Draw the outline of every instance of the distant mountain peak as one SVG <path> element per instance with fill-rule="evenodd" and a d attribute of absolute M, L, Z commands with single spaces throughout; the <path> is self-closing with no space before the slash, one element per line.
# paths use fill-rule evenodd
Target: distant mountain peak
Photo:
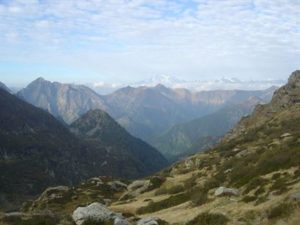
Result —
<path fill-rule="evenodd" d="M 32 82 L 46 82 L 47 80 L 42 77 L 39 77 Z"/>

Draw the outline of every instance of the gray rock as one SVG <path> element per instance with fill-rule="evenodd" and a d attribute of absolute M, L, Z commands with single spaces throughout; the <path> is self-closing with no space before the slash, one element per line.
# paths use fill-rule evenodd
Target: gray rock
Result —
<path fill-rule="evenodd" d="M 100 203 L 93 203 L 85 207 L 78 207 L 73 213 L 72 217 L 76 225 L 80 225 L 84 223 L 86 220 L 91 219 L 98 221 L 105 221 L 109 220 L 113 218 L 113 214 L 107 207 Z"/>
<path fill-rule="evenodd" d="M 291 200 L 300 202 L 300 189 L 299 191 L 294 193 L 290 195 L 290 198 Z"/>
<path fill-rule="evenodd" d="M 220 187 L 216 189 L 214 195 L 217 196 L 222 196 L 226 195 L 235 196 L 239 195 L 239 191 L 238 189 L 230 188 L 222 187 Z"/>
<path fill-rule="evenodd" d="M 128 191 L 124 194 L 123 195 L 120 199 L 121 200 L 123 200 L 129 197 L 129 198 L 133 198 L 138 196 L 142 193 L 144 192 L 150 187 L 151 183 L 149 180 L 137 180 L 133 182 L 127 187 Z"/>
<path fill-rule="evenodd" d="M 115 191 L 119 191 L 126 190 L 127 189 L 127 185 L 124 183 L 120 181 L 112 181 L 107 183 L 109 184 L 107 185 L 110 185 L 112 189 L 117 190 Z"/>
<path fill-rule="evenodd" d="M 156 222 L 160 219 L 159 218 L 153 217 L 147 217 L 149 218 L 144 218 L 138 221 L 137 224 L 138 225 L 158 225 L 158 222 Z"/>
<path fill-rule="evenodd" d="M 239 152 L 236 154 L 236 157 L 241 158 L 250 154 L 248 150 L 243 150 Z"/>
<path fill-rule="evenodd" d="M 127 220 L 122 218 L 116 217 L 114 221 L 114 225 L 131 225 Z"/>

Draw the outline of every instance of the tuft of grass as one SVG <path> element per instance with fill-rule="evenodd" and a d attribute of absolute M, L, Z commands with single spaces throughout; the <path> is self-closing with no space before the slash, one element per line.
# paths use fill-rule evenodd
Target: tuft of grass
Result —
<path fill-rule="evenodd" d="M 202 213 L 195 218 L 187 223 L 185 224 L 188 225 L 225 225 L 228 223 L 229 219 L 225 216 L 221 214 L 203 213 Z"/>

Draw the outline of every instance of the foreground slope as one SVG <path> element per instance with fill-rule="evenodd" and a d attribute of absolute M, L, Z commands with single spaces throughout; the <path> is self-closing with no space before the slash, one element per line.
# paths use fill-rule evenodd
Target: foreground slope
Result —
<path fill-rule="evenodd" d="M 300 71 L 295 71 L 291 76 L 287 84 L 278 90 L 269 104 L 258 106 L 250 116 L 241 120 L 234 130 L 229 134 L 212 150 L 197 154 L 177 163 L 154 176 L 141 180 L 134 181 L 127 186 L 127 190 L 119 192 L 119 201 L 113 191 L 111 195 L 111 203 L 107 203 L 108 208 L 115 212 L 122 212 L 131 224 L 136 224 L 138 218 L 158 217 L 156 224 L 217 225 L 300 225 L 300 128 L 299 124 L 300 120 Z M 47 208 L 57 220 L 62 220 L 61 224 L 72 224 L 72 212 L 79 206 L 101 201 L 101 197 L 90 197 L 89 193 L 98 194 L 97 182 L 89 180 L 80 187 L 73 188 L 71 193 L 59 195 L 57 199 L 47 197 L 47 192 L 25 209 L 20 219 L 25 218 L 36 215 Z M 8 220 L 7 215 L 3 215 L 4 224 L 13 224 Z M 111 190 L 111 183 L 105 190 Z M 104 224 L 113 224 L 107 220 Z M 89 221 L 90 225 L 98 222 Z M 94 178 L 99 181 L 104 178 Z"/>

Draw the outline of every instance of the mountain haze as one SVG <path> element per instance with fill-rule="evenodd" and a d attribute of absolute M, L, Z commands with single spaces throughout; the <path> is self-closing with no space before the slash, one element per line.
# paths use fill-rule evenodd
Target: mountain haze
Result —
<path fill-rule="evenodd" d="M 183 124 L 176 125 L 162 135 L 152 140 L 151 143 L 161 151 L 166 157 L 171 158 L 175 158 L 196 152 L 211 147 L 226 133 L 244 116 L 248 115 L 254 108 L 258 103 L 263 103 L 263 101 L 258 98 L 252 97 L 247 100 L 239 104 L 225 106 L 216 112 L 193 120 Z"/>
<path fill-rule="evenodd" d="M 186 122 L 214 112 L 223 107 L 230 104 L 237 104 L 253 96 L 269 100 L 275 88 L 259 91 L 242 91 L 236 90 L 191 92 L 186 89 L 173 89 L 160 85 L 153 87 L 128 87 L 122 88 L 108 95 L 99 95 L 87 87 L 81 85 L 63 84 L 56 82 L 50 82 L 40 78 L 31 83 L 17 94 L 26 101 L 38 107 L 45 109 L 56 117 L 63 120 L 69 124 L 91 109 L 101 109 L 109 113 L 113 118 L 133 135 L 147 141 L 177 124 Z"/>

